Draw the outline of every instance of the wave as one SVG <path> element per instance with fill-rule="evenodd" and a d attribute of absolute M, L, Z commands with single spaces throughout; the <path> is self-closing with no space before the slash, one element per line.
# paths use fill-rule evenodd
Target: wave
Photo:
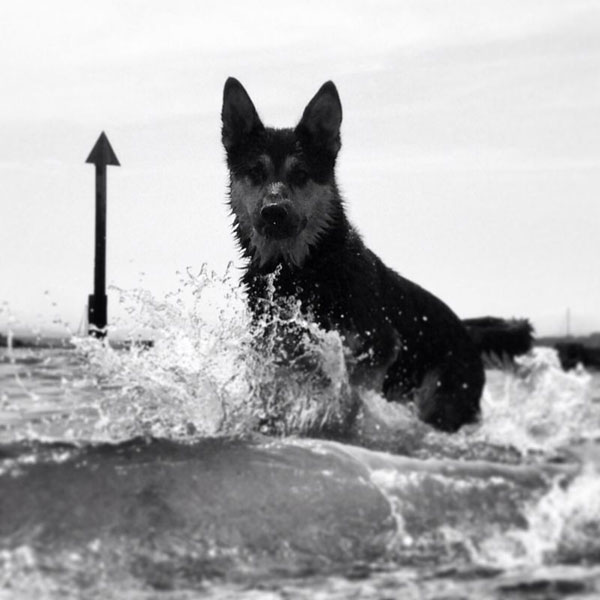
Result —
<path fill-rule="evenodd" d="M 87 585 L 120 589 L 198 589 L 213 580 L 254 586 L 265 580 L 316 577 L 370 578 L 385 587 L 386 577 L 402 585 L 429 577 L 472 577 L 480 581 L 506 573 L 588 566 L 579 583 L 600 564 L 600 490 L 599 465 L 600 413 L 597 379 L 582 369 L 564 373 L 553 350 L 537 348 L 507 371 L 488 371 L 480 422 L 451 435 L 439 432 L 420 422 L 409 405 L 390 403 L 374 391 L 350 386 L 346 351 L 339 335 L 318 329 L 292 304 L 280 318 L 306 332 L 301 351 L 288 362 L 257 348 L 250 334 L 251 322 L 244 299 L 229 273 L 222 277 L 206 270 L 183 273 L 179 291 L 159 300 L 143 289 L 119 292 L 129 322 L 118 325 L 127 339 L 154 339 L 152 348 L 134 344 L 129 351 L 118 350 L 94 338 L 73 338 L 74 350 L 13 351 L 1 364 L 0 513 L 11 519 L 0 519 L 0 584 L 16 589 L 73 589 L 75 596 Z M 501 584 L 516 590 L 521 583 L 510 580 Z"/>

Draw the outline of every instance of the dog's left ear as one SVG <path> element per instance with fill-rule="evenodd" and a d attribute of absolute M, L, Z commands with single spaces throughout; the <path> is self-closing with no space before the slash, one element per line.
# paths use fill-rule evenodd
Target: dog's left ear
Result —
<path fill-rule="evenodd" d="M 342 118 L 342 109 L 340 99 L 336 87 L 332 81 L 327 81 L 319 90 L 306 107 L 299 123 L 296 128 L 296 133 L 301 141 L 326 150 L 335 157 L 341 146 L 340 129 Z"/>
<path fill-rule="evenodd" d="M 263 130 L 264 127 L 248 94 L 240 82 L 232 77 L 228 77 L 224 87 L 222 113 L 222 142 L 228 153 L 236 146 L 241 144 L 250 136 Z"/>

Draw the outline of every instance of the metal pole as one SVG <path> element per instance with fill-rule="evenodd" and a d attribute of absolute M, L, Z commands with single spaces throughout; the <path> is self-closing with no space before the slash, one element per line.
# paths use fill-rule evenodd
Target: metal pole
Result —
<path fill-rule="evenodd" d="M 94 293 L 88 296 L 88 310 L 89 334 L 102 338 L 106 336 L 107 316 L 106 271 L 106 238 L 107 204 L 107 174 L 106 165 L 112 165 L 119 166 L 120 164 L 104 132 L 102 132 L 86 162 L 95 165 L 95 249 L 94 274 Z"/>

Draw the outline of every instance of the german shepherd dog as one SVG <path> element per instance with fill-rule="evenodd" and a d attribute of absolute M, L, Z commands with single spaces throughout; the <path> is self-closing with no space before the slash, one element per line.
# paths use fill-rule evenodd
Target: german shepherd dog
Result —
<path fill-rule="evenodd" d="M 413 402 L 421 419 L 441 430 L 451 432 L 478 419 L 481 394 L 485 378 L 481 356 L 464 325 L 451 309 L 434 295 L 390 269 L 367 247 L 347 218 L 335 177 L 336 159 L 341 146 L 340 135 L 342 108 L 337 89 L 331 81 L 325 83 L 308 104 L 296 128 L 276 129 L 264 126 L 246 90 L 234 77 L 225 82 L 222 112 L 222 138 L 230 174 L 230 204 L 234 219 L 234 231 L 247 263 L 242 277 L 251 310 L 259 315 L 270 296 L 299 300 L 303 308 L 322 328 L 340 333 L 355 359 L 354 380 L 379 389 L 389 401 Z"/>

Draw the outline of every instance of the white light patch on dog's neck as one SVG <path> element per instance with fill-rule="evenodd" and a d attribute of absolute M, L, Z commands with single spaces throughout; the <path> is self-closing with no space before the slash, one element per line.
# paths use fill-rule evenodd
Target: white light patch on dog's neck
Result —
<path fill-rule="evenodd" d="M 281 261 L 292 267 L 302 267 L 314 246 L 332 224 L 335 199 L 335 193 L 329 185 L 322 185 L 310 180 L 303 188 L 292 191 L 290 199 L 301 220 L 305 225 L 297 235 L 284 239 L 272 239 L 260 234 L 254 227 L 253 218 L 259 211 L 268 186 L 254 186 L 245 178 L 233 178 L 231 184 L 231 206 L 237 221 L 242 244 L 247 244 L 254 262 L 260 267 Z"/>

